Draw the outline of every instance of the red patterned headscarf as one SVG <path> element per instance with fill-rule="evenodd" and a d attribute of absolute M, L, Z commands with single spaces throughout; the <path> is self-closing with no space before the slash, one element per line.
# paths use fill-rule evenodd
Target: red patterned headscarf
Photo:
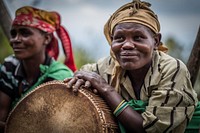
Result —
<path fill-rule="evenodd" d="M 56 12 L 50 12 L 32 7 L 28 6 L 25 6 L 18 9 L 15 14 L 15 18 L 13 22 L 13 25 L 19 25 L 28 26 L 39 29 L 45 32 L 50 33 L 54 33 L 55 30 L 57 34 L 62 43 L 63 50 L 65 55 L 65 59 L 64 64 L 68 66 L 72 71 L 75 71 L 76 70 L 76 66 L 74 62 L 73 53 L 71 43 L 71 41 L 68 33 L 62 25 L 61 27 L 61 20 L 60 15 Z M 57 59 L 59 54 L 59 49 L 57 37 L 53 36 L 52 40 L 46 49 L 49 55 L 55 59 Z"/>

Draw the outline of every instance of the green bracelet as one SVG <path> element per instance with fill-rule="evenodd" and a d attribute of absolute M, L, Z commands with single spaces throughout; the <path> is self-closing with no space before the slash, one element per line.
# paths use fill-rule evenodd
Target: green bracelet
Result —
<path fill-rule="evenodd" d="M 122 100 L 118 105 L 114 111 L 113 114 L 115 114 L 120 107 L 125 101 L 126 100 Z"/>
<path fill-rule="evenodd" d="M 129 103 L 125 102 L 118 108 L 119 109 L 115 111 L 117 112 L 114 112 L 114 114 L 116 117 L 129 105 L 127 104 Z"/>

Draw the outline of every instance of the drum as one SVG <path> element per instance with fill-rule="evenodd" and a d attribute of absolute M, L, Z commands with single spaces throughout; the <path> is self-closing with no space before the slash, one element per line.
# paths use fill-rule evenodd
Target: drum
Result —
<path fill-rule="evenodd" d="M 79 89 L 77 96 L 74 95 L 71 89 L 67 89 L 65 84 L 61 81 L 50 81 L 39 86 L 24 97 L 15 107 L 10 113 L 6 122 L 5 132 L 8 133 L 111 133 L 118 132 L 118 127 L 112 114 L 109 108 L 103 100 L 98 96 L 87 90 L 83 89 Z"/>

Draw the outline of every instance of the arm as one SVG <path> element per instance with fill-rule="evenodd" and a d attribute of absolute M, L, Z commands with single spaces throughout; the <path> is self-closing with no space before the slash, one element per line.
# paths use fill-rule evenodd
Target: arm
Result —
<path fill-rule="evenodd" d="M 101 76 L 93 72 L 81 71 L 79 71 L 75 73 L 74 78 L 71 79 L 67 84 L 68 88 L 71 88 L 73 85 L 73 88 L 76 92 L 80 87 L 81 85 L 85 85 L 86 82 L 84 81 L 89 81 L 90 85 L 89 86 L 96 89 L 101 97 L 104 98 L 104 99 L 111 109 L 113 112 L 115 109 L 123 99 L 115 90 L 115 89 L 108 84 L 107 83 Z M 132 109 L 131 107 L 127 107 L 118 117 L 117 115 L 117 118 L 125 127 L 127 131 L 132 132 L 141 132 L 139 133 L 145 132 L 142 125 L 143 121 L 143 119 L 141 115 L 137 112 Z"/>
<path fill-rule="evenodd" d="M 0 92 L 0 131 L 2 131 L 5 125 L 5 120 L 6 122 L 7 117 L 10 107 L 11 102 L 11 98 L 6 94 L 1 91 Z"/>

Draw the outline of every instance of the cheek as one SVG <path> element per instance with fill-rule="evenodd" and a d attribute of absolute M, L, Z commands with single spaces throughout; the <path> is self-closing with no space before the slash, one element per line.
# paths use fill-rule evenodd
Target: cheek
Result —
<path fill-rule="evenodd" d="M 27 44 L 28 44 L 34 47 L 39 47 L 43 46 L 44 42 L 44 39 L 39 36 L 40 37 L 34 37 L 26 40 Z"/>
<path fill-rule="evenodd" d="M 111 45 L 111 49 L 116 56 L 120 51 L 121 47 L 121 45 L 115 43 Z"/>
<path fill-rule="evenodd" d="M 29 48 L 33 48 L 35 45 L 35 41 L 31 39 L 26 39 L 28 40 L 24 40 L 24 45 Z"/>
<path fill-rule="evenodd" d="M 145 44 L 143 45 L 138 45 L 137 48 L 140 52 L 145 54 L 146 55 L 151 55 L 153 51 L 154 47 L 153 45 L 149 45 Z"/>

